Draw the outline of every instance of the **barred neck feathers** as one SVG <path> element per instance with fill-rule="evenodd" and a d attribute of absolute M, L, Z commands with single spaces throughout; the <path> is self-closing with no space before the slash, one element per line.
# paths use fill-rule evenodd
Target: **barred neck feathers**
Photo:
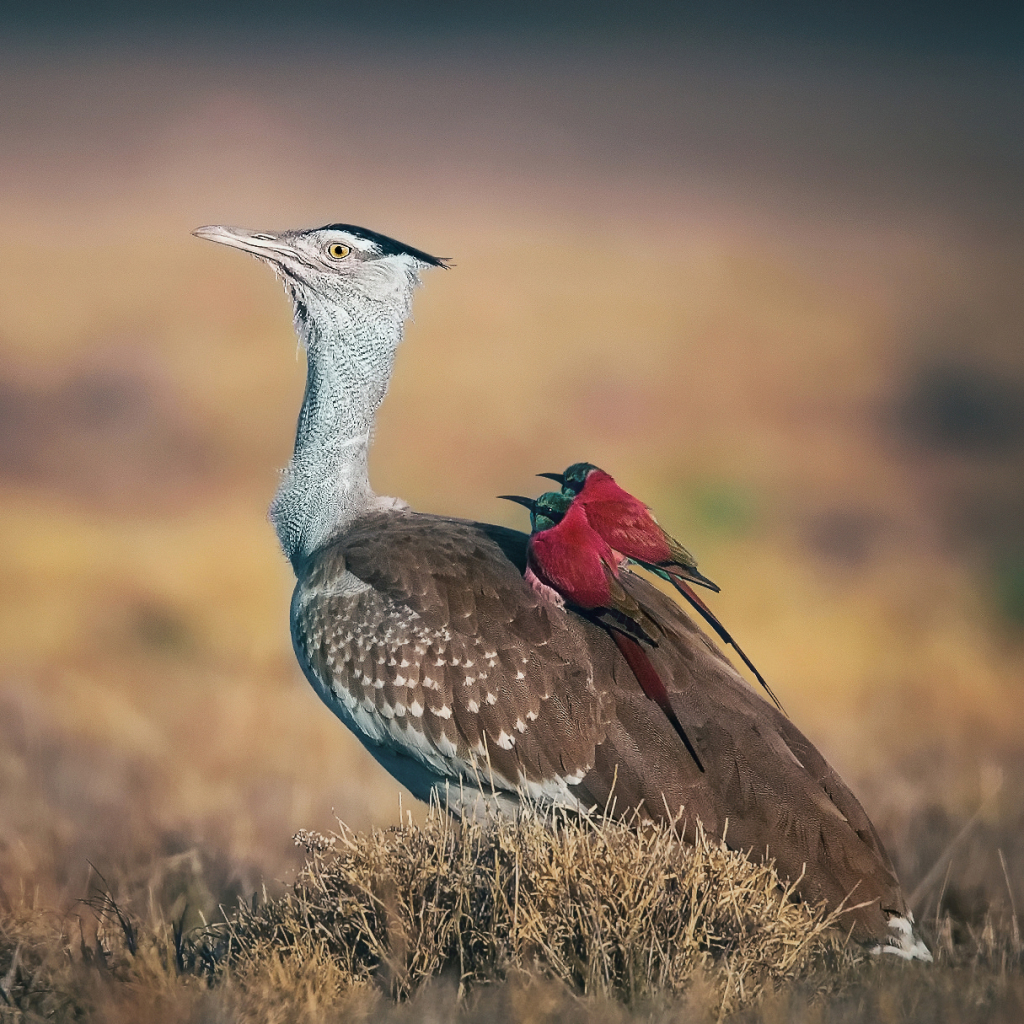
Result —
<path fill-rule="evenodd" d="M 295 328 L 307 352 L 307 382 L 297 427 L 295 450 L 268 512 L 285 554 L 295 567 L 358 516 L 375 505 L 376 497 L 369 483 L 367 458 L 376 411 L 384 398 L 418 278 L 410 260 L 409 265 L 379 266 L 379 274 L 360 288 L 323 296 L 285 274 L 284 281 L 295 307 Z"/>

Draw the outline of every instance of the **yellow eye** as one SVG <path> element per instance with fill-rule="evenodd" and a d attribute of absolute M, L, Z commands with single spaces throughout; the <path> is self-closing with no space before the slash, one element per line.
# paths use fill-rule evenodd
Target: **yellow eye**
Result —
<path fill-rule="evenodd" d="M 348 256 L 351 251 L 350 247 L 341 243 L 334 243 L 328 246 L 328 253 L 331 258 L 339 260 Z"/>

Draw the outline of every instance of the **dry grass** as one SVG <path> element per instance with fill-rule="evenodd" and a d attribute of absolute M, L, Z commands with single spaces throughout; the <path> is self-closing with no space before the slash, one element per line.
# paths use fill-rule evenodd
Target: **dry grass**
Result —
<path fill-rule="evenodd" d="M 1024 1005 L 1024 955 L 1016 914 L 989 908 L 976 928 L 937 913 L 932 937 L 936 966 L 877 960 L 846 944 L 823 911 L 792 902 L 773 871 L 700 836 L 695 847 L 681 847 L 669 826 L 636 830 L 609 820 L 549 819 L 535 812 L 483 824 L 458 821 L 434 809 L 425 821 L 357 835 L 343 826 L 337 834 L 299 833 L 307 858 L 294 884 L 279 898 L 254 893 L 212 926 L 199 922 L 185 898 L 161 905 L 158 878 L 136 887 L 95 877 L 91 895 L 59 915 L 36 906 L 28 893 L 0 897 L 0 1020 L 34 1020 L 318 1022 L 337 1019 L 442 1019 L 531 1021 L 565 1019 L 723 1019 L 768 1023 L 785 1019 L 917 1021 L 1008 1019 Z"/>
<path fill-rule="evenodd" d="M 365 835 L 300 835 L 311 857 L 289 895 L 250 911 L 243 907 L 230 923 L 214 931 L 202 948 L 202 960 L 228 961 L 235 976 L 259 973 L 274 956 L 304 962 L 316 953 L 332 958 L 349 984 L 374 980 L 393 998 L 407 998 L 430 978 L 449 973 L 465 988 L 502 979 L 510 973 L 532 971 L 557 979 L 586 995 L 614 996 L 633 1006 L 656 995 L 682 993 L 698 975 L 713 969 L 719 1001 L 727 1008 L 758 996 L 767 985 L 800 975 L 820 956 L 831 917 L 790 901 L 774 872 L 701 837 L 695 849 L 681 846 L 671 828 L 634 829 L 609 821 L 543 820 L 532 814 L 483 826 L 432 812 L 424 826 L 406 825 Z"/>
<path fill-rule="evenodd" d="M 106 883 L 62 922 L 23 901 L 4 916 L 0 952 L 4 1001 L 19 1011 L 59 1020 L 101 1016 L 143 997 L 165 1013 L 190 1007 L 202 992 L 225 1013 L 255 1020 L 318 1020 L 369 994 L 407 1001 L 435 979 L 450 978 L 462 1003 L 479 987 L 532 978 L 561 982 L 566 993 L 638 1007 L 697 990 L 702 1001 L 723 1011 L 741 1007 L 821 966 L 852 965 L 856 959 L 829 931 L 830 916 L 790 901 L 774 872 L 701 837 L 695 848 L 681 847 L 670 828 L 636 830 L 608 821 L 542 820 L 532 814 L 484 825 L 460 822 L 434 811 L 423 827 L 410 824 L 367 834 L 299 834 L 309 856 L 292 889 L 279 899 L 243 901 L 224 923 L 186 932 L 187 905 L 166 917 L 151 903 L 141 926 L 129 910 L 132 894 L 112 894 Z"/>

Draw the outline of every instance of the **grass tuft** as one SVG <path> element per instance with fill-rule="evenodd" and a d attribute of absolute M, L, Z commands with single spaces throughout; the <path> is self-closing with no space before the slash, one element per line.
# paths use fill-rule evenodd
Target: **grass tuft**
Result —
<path fill-rule="evenodd" d="M 635 829 L 621 822 L 552 816 L 539 810 L 483 823 L 453 819 L 435 807 L 423 827 L 410 824 L 358 835 L 343 826 L 335 836 L 299 833 L 308 859 L 292 890 L 281 899 L 238 909 L 225 923 L 209 928 L 195 946 L 196 963 L 243 979 L 314 962 L 331 963 L 339 987 L 373 983 L 393 999 L 406 1000 L 430 979 L 444 975 L 456 979 L 460 995 L 476 986 L 524 973 L 556 979 L 578 992 L 635 1005 L 663 995 L 679 995 L 698 977 L 715 991 L 715 1002 L 724 1009 L 736 1007 L 775 985 L 806 974 L 826 958 L 853 958 L 832 933 L 834 915 L 793 901 L 770 866 L 758 865 L 700 833 L 695 847 L 683 846 L 670 825 Z"/>

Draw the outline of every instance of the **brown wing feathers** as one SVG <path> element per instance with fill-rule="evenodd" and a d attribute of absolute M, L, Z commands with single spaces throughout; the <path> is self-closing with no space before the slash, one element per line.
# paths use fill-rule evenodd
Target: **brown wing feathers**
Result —
<path fill-rule="evenodd" d="M 673 709 L 667 689 L 650 662 L 644 649 L 637 640 L 616 630 L 612 630 L 610 635 L 647 697 L 656 703 L 668 719 L 689 754 L 701 772 L 705 771 L 703 763 Z"/>
<path fill-rule="evenodd" d="M 443 761 L 445 749 L 459 758 L 474 755 L 496 774 L 498 783 L 513 789 L 521 779 L 538 784 L 555 776 L 581 777 L 592 764 L 594 748 L 602 737 L 602 698 L 593 687 L 591 666 L 563 611 L 545 606 L 524 583 L 519 571 L 479 529 L 468 523 L 407 514 L 386 514 L 362 519 L 342 539 L 316 556 L 321 566 L 333 562 L 336 573 L 340 564 L 390 606 L 378 627 L 384 639 L 379 643 L 375 681 L 376 709 L 385 714 L 399 701 L 416 696 L 425 706 L 421 716 L 406 715 L 399 725 L 390 720 L 389 739 L 416 748 L 416 733 L 423 733 Z M 345 632 L 367 609 L 349 599 L 347 607 L 324 607 L 323 600 L 313 602 Z M 388 659 L 410 663 L 403 669 L 404 687 L 397 692 L 385 676 Z M 402 627 L 402 615 L 412 615 L 411 625 Z M 329 671 L 322 663 L 313 666 L 319 675 Z M 355 687 L 341 679 L 335 685 Z M 306 578 L 315 585 L 315 573 Z"/>
<path fill-rule="evenodd" d="M 672 771 L 662 773 L 664 795 L 672 808 L 683 805 L 703 820 L 706 829 L 714 835 L 709 819 L 729 817 L 728 845 L 774 858 L 781 875 L 793 879 L 805 875 L 798 889 L 807 900 L 828 899 L 833 907 L 849 896 L 851 905 L 874 899 L 874 904 L 852 914 L 860 937 L 884 934 L 886 911 L 905 914 L 907 910 L 892 864 L 864 810 L 844 782 L 793 723 L 751 689 L 712 645 L 694 642 L 695 626 L 676 603 L 638 577 L 623 573 L 624 586 L 656 618 L 666 634 L 649 656 L 670 692 L 673 703 L 708 770 L 698 781 L 682 779 L 677 787 Z"/>

